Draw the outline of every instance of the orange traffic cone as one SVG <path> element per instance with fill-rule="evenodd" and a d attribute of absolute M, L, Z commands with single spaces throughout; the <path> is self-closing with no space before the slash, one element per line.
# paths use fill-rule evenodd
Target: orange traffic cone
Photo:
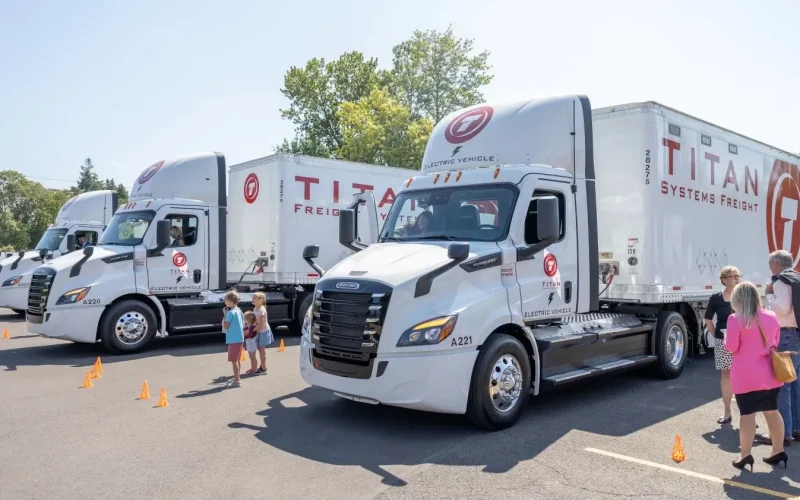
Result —
<path fill-rule="evenodd" d="M 164 387 L 162 387 L 160 392 L 159 401 L 157 402 L 156 407 L 167 407 L 169 404 L 167 398 L 166 391 Z"/>
<path fill-rule="evenodd" d="M 102 373 L 103 372 L 103 368 L 102 363 L 100 357 L 97 357 L 96 361 L 95 362 L 95 368 L 98 373 Z"/>
<path fill-rule="evenodd" d="M 91 378 L 101 378 L 101 375 L 97 365 L 94 365 L 91 372 Z"/>
<path fill-rule="evenodd" d="M 7 340 L 10 339 L 10 336 L 8 328 L 5 328 L 3 335 L 3 339 Z"/>
<path fill-rule="evenodd" d="M 92 376 L 89 370 L 87 369 L 83 383 L 80 388 L 88 388 L 93 387 L 92 378 Z"/>
<path fill-rule="evenodd" d="M 682 442 L 680 435 L 676 435 L 672 452 L 671 457 L 674 461 L 679 463 L 685 460 L 686 458 L 683 447 Z"/>
<path fill-rule="evenodd" d="M 282 339 L 281 339 L 278 351 L 280 352 L 284 352 L 285 350 L 284 340 Z"/>
<path fill-rule="evenodd" d="M 240 362 L 245 362 L 247 359 L 247 353 L 245 349 L 242 349 L 240 358 Z"/>
<path fill-rule="evenodd" d="M 139 399 L 142 400 L 150 399 L 151 397 L 149 391 L 149 387 L 147 381 L 145 380 L 142 385 L 141 391 Z"/>

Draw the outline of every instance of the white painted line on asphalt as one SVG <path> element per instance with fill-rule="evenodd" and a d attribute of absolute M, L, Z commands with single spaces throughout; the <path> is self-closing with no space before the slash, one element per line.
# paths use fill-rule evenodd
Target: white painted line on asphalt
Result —
<path fill-rule="evenodd" d="M 735 487 L 769 495 L 780 498 L 800 500 L 799 496 L 755 486 L 740 482 L 695 472 L 644 460 L 615 453 L 593 448 L 585 448 L 585 451 L 637 464 L 651 467 L 692 477 L 720 484 L 723 484 Z"/>

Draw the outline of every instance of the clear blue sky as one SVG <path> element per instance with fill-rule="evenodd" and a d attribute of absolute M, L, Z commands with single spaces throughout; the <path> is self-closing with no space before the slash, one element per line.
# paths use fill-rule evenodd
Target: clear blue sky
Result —
<path fill-rule="evenodd" d="M 280 118 L 278 109 L 288 105 L 280 90 L 286 70 L 317 55 L 330 59 L 353 49 L 378 58 L 383 67 L 391 65 L 391 47 L 409 36 L 414 29 L 445 29 L 451 22 L 458 36 L 474 38 L 477 48 L 490 50 L 495 79 L 485 91 L 488 100 L 576 92 L 589 94 L 594 107 L 641 100 L 655 100 L 790 151 L 800 151 L 800 39 L 797 34 L 800 5 L 798 0 L 741 1 L 703 0 L 663 2 L 594 0 L 566 1 L 405 0 L 401 2 L 296 0 L 279 1 L 109 1 L 1 0 L 0 7 L 0 146 L 4 169 L 16 169 L 27 175 L 74 180 L 85 157 L 91 157 L 101 177 L 113 177 L 129 187 L 140 171 L 155 161 L 189 152 L 214 150 L 224 152 L 230 165 L 273 153 L 273 146 L 292 134 L 294 126 Z M 41 181 L 51 187 L 68 187 L 65 182 Z"/>

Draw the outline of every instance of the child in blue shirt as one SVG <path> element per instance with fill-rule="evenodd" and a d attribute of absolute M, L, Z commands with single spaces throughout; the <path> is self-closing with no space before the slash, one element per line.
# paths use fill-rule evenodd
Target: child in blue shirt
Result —
<path fill-rule="evenodd" d="M 226 342 L 228 350 L 228 360 L 232 365 L 234 377 L 231 387 L 241 387 L 240 377 L 241 365 L 241 356 L 244 339 L 243 329 L 244 323 L 242 311 L 238 307 L 239 297 L 237 291 L 229 291 L 224 298 L 225 304 L 223 324 L 223 330 L 226 336 Z"/>

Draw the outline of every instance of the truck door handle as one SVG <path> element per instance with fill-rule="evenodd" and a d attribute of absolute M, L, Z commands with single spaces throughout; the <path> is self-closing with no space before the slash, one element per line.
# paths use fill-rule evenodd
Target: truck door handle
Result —
<path fill-rule="evenodd" d="M 193 271 L 193 277 L 194 283 L 200 283 L 202 275 L 202 271 L 199 269 L 197 269 Z"/>
<path fill-rule="evenodd" d="M 565 303 L 569 303 L 571 299 L 572 286 L 572 282 L 567 280 L 564 284 L 564 299 Z"/>

